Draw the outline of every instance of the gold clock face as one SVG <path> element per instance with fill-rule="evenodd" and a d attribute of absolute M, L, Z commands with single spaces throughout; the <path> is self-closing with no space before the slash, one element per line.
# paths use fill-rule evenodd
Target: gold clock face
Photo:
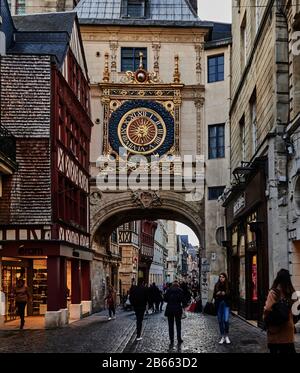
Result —
<path fill-rule="evenodd" d="M 166 126 L 161 116 L 153 110 L 148 108 L 135 108 L 125 113 L 119 122 L 118 131 L 118 136 L 122 145 L 132 153 L 139 154 L 149 154 L 155 152 L 164 142 L 166 135 Z"/>

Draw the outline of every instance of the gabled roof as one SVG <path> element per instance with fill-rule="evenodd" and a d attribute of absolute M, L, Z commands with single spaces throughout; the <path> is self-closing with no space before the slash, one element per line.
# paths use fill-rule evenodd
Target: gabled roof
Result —
<path fill-rule="evenodd" d="M 71 40 L 75 24 L 79 30 L 79 26 L 77 16 L 75 12 L 58 12 L 54 13 L 44 13 L 19 16 L 14 16 L 13 19 L 16 29 L 15 36 L 15 42 L 8 51 L 9 53 L 18 54 L 50 55 L 55 57 L 58 63 L 59 68 L 61 68 L 66 56 L 68 50 L 72 44 Z M 83 47 L 79 32 L 78 37 L 80 46 L 76 50 L 81 50 L 82 58 L 80 62 L 87 77 L 87 70 Z"/>
<path fill-rule="evenodd" d="M 147 0 L 148 7 L 147 16 L 144 18 L 129 18 L 123 15 L 122 6 L 123 0 L 81 0 L 75 9 L 76 10 L 81 24 L 99 24 L 145 26 L 180 26 L 184 27 L 191 26 L 196 26 L 209 27 L 211 23 L 203 22 L 198 18 L 188 0 Z"/>
<path fill-rule="evenodd" d="M 13 19 L 15 26 L 19 32 L 25 31 L 26 32 L 66 32 L 71 36 L 76 16 L 76 13 L 72 12 L 60 12 L 58 13 L 46 13 L 27 15 L 18 16 L 14 16 Z"/>

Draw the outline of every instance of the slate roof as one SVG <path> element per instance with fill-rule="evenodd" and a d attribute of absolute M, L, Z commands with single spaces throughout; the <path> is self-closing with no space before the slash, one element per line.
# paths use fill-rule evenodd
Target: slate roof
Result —
<path fill-rule="evenodd" d="M 54 55 L 60 68 L 61 67 L 68 49 L 74 23 L 77 14 L 73 12 L 63 12 L 61 13 L 54 13 L 38 14 L 22 16 L 14 16 L 13 18 L 14 24 L 17 30 L 15 34 L 15 42 L 8 51 L 10 53 L 19 54 Z"/>
<path fill-rule="evenodd" d="M 210 30 L 209 35 L 206 40 L 205 47 L 205 49 L 213 49 L 215 48 L 227 46 L 227 45 L 232 43 L 232 25 L 228 23 L 214 22 L 215 21 L 211 22 L 212 26 Z"/>
<path fill-rule="evenodd" d="M 232 37 L 231 28 L 232 30 L 231 24 L 225 23 L 216 22 L 212 22 L 213 24 L 213 29 L 211 35 L 211 40 L 218 40 L 230 38 Z"/>
<path fill-rule="evenodd" d="M 13 19 L 15 26 L 18 31 L 33 32 L 67 32 L 71 36 L 76 15 L 76 13 L 72 12 L 60 12 L 56 13 L 44 13 L 28 15 L 20 16 L 14 16 Z"/>
<path fill-rule="evenodd" d="M 148 0 L 149 7 L 147 17 L 143 18 L 127 18 L 122 15 L 122 0 L 81 0 L 75 9 L 78 15 L 80 23 L 85 24 L 109 24 L 141 26 L 147 25 L 168 26 L 180 26 L 178 27 L 197 26 L 208 27 L 212 24 L 208 22 L 202 22 L 197 16 L 190 5 L 187 0 Z"/>

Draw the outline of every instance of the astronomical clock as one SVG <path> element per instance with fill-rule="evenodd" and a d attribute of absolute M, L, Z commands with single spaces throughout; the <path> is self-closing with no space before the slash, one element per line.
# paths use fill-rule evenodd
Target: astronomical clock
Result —
<path fill-rule="evenodd" d="M 178 60 L 175 59 L 174 74 L 174 81 L 169 84 L 163 84 L 160 80 L 157 74 L 147 72 L 141 63 L 139 68 L 134 72 L 128 71 L 120 83 L 116 83 L 110 82 L 110 76 L 107 63 L 104 75 L 104 83 L 101 83 L 103 95 L 102 96 L 102 101 L 104 105 L 104 125 L 103 134 L 104 140 L 103 145 L 104 154 L 119 157 L 121 148 L 125 149 L 128 155 L 137 154 L 149 157 L 153 155 L 159 156 L 179 154 L 179 127 L 180 121 L 181 87 L 178 68 Z M 177 71 L 178 76 L 175 82 L 176 72 Z"/>

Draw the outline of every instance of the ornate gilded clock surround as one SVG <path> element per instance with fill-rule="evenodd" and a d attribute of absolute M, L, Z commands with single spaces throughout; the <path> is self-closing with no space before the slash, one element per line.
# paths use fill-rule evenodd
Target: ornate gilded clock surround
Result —
<path fill-rule="evenodd" d="M 104 108 L 103 135 L 103 151 L 105 155 L 111 154 L 118 157 L 119 155 L 112 147 L 109 141 L 109 125 L 112 114 L 118 110 L 123 103 L 135 101 L 145 102 L 162 105 L 173 119 L 174 123 L 173 137 L 174 136 L 173 144 L 167 152 L 169 154 L 178 155 L 180 150 L 180 143 L 179 139 L 180 129 L 180 108 L 182 100 L 181 95 L 181 90 L 184 85 L 178 84 L 177 85 L 171 84 L 131 84 L 101 83 L 102 93 L 102 101 Z M 152 110 L 149 106 L 148 109 Z"/>

